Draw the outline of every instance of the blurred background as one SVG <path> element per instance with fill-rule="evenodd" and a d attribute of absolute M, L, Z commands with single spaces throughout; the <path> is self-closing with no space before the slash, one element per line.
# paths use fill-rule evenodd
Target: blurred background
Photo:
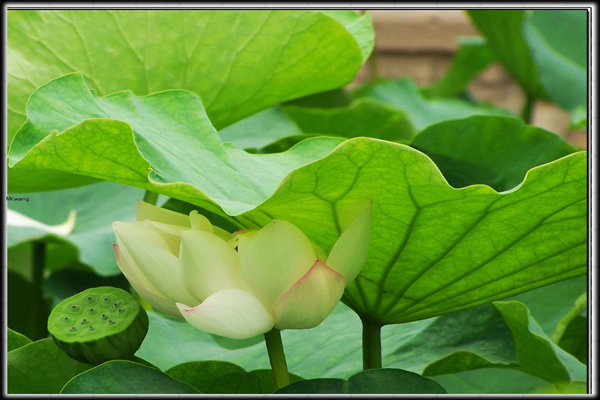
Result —
<path fill-rule="evenodd" d="M 372 17 L 376 36 L 374 54 L 357 75 L 353 85 L 363 83 L 377 76 L 385 78 L 411 77 L 419 87 L 428 86 L 442 77 L 448 69 L 459 46 L 459 38 L 464 37 L 475 37 L 481 35 L 463 10 L 441 10 L 370 10 Z M 526 97 L 523 91 L 498 62 L 495 62 L 472 81 L 468 88 L 473 97 L 481 101 L 490 103 L 518 114 L 524 105 Z M 586 129 L 569 130 L 570 115 L 556 105 L 538 100 L 533 108 L 532 125 L 538 126 L 560 135 L 565 139 L 579 147 L 586 148 Z"/>

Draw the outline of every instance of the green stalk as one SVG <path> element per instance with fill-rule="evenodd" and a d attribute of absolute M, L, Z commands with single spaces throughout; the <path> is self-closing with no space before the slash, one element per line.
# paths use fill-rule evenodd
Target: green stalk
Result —
<path fill-rule="evenodd" d="M 146 189 L 145 194 L 143 200 L 145 202 L 154 205 L 156 205 L 158 198 L 159 194 L 158 193 L 147 190 Z"/>
<path fill-rule="evenodd" d="M 377 52 L 375 46 L 367 60 L 367 69 L 368 67 L 370 81 L 378 81 L 380 77 L 379 68 L 377 57 Z M 367 13 L 367 10 L 358 10 L 359 15 L 363 15 Z"/>
<path fill-rule="evenodd" d="M 41 241 L 33 241 L 32 254 L 32 264 L 33 268 L 32 275 L 32 285 L 33 289 L 32 294 L 32 304 L 34 305 L 29 312 L 30 335 L 33 340 L 44 338 L 47 334 L 41 327 L 39 321 L 44 318 L 43 313 L 44 312 L 42 287 L 44 276 L 46 257 L 46 243 Z"/>
<path fill-rule="evenodd" d="M 363 343 L 363 370 L 374 369 L 378 369 L 382 368 L 381 337 L 381 325 L 375 321 L 368 319 L 362 319 L 363 329 L 362 339 Z"/>
<path fill-rule="evenodd" d="M 521 116 L 524 121 L 528 124 L 531 124 L 532 114 L 536 98 L 532 95 L 528 94 L 526 96 L 526 101 L 521 112 Z"/>
<path fill-rule="evenodd" d="M 264 335 L 267 349 L 275 383 L 276 389 L 279 389 L 290 384 L 289 375 L 282 342 L 280 332 L 278 329 L 274 328 Z"/>

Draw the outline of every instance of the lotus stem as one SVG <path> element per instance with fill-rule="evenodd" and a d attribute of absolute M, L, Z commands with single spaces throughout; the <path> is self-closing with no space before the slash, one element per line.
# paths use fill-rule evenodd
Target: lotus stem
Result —
<path fill-rule="evenodd" d="M 32 285 L 33 289 L 32 294 L 32 304 L 34 305 L 30 310 L 29 320 L 30 328 L 30 337 L 35 340 L 44 338 L 47 334 L 40 327 L 39 321 L 45 318 L 42 314 L 44 309 L 42 306 L 43 301 L 42 286 L 44 277 L 46 257 L 46 243 L 42 241 L 33 241 L 32 246 Z"/>
<path fill-rule="evenodd" d="M 521 116 L 524 121 L 528 124 L 530 124 L 532 119 L 532 114 L 535 103 L 535 98 L 532 94 L 527 94 L 525 103 L 521 112 Z"/>
<path fill-rule="evenodd" d="M 382 368 L 381 339 L 381 325 L 377 322 L 367 318 L 362 319 L 363 329 L 362 342 L 363 340 L 363 370 L 374 369 L 378 369 Z"/>
<path fill-rule="evenodd" d="M 264 335 L 267 349 L 275 383 L 275 388 L 279 389 L 290 384 L 289 375 L 284 351 L 279 329 L 274 328 Z"/>
<path fill-rule="evenodd" d="M 143 201 L 150 204 L 155 205 L 157 204 L 157 202 L 159 194 L 155 192 L 149 191 L 151 190 L 146 190 L 144 196 Z"/>

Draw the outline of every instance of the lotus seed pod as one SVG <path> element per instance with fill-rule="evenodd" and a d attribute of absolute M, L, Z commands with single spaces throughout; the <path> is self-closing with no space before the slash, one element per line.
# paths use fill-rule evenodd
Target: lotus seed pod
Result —
<path fill-rule="evenodd" d="M 71 357 L 81 362 L 97 365 L 110 360 L 119 359 L 132 359 L 140 346 L 148 330 L 149 322 L 146 312 L 129 293 L 121 289 L 110 287 L 98 287 L 86 290 L 64 300 L 54 308 L 48 319 L 48 329 L 57 345 Z"/>

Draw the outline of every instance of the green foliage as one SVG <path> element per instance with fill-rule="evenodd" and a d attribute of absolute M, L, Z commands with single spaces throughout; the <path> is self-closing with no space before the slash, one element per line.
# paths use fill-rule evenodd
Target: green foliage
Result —
<path fill-rule="evenodd" d="M 52 339 L 43 339 L 9 352 L 7 356 L 7 370 L 8 386 L 7 390 L 9 394 L 58 394 L 65 383 L 78 374 L 89 369 L 91 365 L 81 363 L 71 358 L 56 346 Z"/>
<path fill-rule="evenodd" d="M 566 327 L 564 332 L 559 341 L 558 344 L 562 349 L 573 355 L 581 362 L 587 365 L 588 361 L 588 317 L 578 316 L 571 320 Z"/>
<path fill-rule="evenodd" d="M 174 379 L 157 369 L 129 361 L 109 361 L 71 379 L 62 389 L 61 394 L 198 394 L 199 392 L 187 384 Z"/>
<path fill-rule="evenodd" d="M 21 167 L 55 169 L 98 177 L 152 190 L 202 206 L 212 211 L 216 209 L 208 200 L 224 202 L 222 207 L 232 214 L 242 212 L 263 199 L 266 193 L 273 191 L 286 172 L 322 157 L 338 144 L 340 140 L 323 138 L 304 142 L 284 155 L 250 155 L 233 146 L 223 145 L 205 113 L 200 99 L 189 91 L 169 91 L 137 99 L 131 92 L 121 92 L 105 98 L 99 98 L 90 93 L 81 75 L 73 74 L 53 81 L 38 90 L 28 105 L 30 116 L 41 112 L 39 124 L 30 119 L 17 134 L 10 150 L 10 166 L 19 163 Z M 78 98 L 74 114 L 69 117 L 60 113 L 48 113 L 47 105 L 51 103 L 60 108 L 64 107 L 68 98 Z M 202 156 L 203 169 L 194 168 L 190 161 Z M 108 132 L 101 140 L 91 139 L 101 130 Z M 162 153 L 175 151 L 181 153 L 174 157 L 164 157 Z M 182 133 L 165 138 L 164 131 Z M 81 145 L 94 140 L 94 149 Z M 110 115 L 112 119 L 98 118 L 100 109 L 105 117 Z M 139 103 L 135 109 L 129 109 L 131 102 Z M 52 134 L 53 131 L 62 131 L 61 135 Z M 70 155 L 63 159 L 63 151 Z M 174 148 L 173 137 L 178 138 Z M 140 134 L 144 138 L 137 141 Z"/>
<path fill-rule="evenodd" d="M 202 393 L 209 394 L 269 394 L 275 392 L 275 384 L 273 378 L 272 370 L 256 370 L 248 372 L 236 365 L 231 363 L 219 361 L 198 361 L 180 364 L 169 369 L 165 372 L 173 378 L 189 384 Z M 290 373 L 290 379 L 291 383 L 297 382 L 304 379 Z"/>
<path fill-rule="evenodd" d="M 122 90 L 131 90 L 140 96 L 168 89 L 188 89 L 201 95 L 214 126 L 221 128 L 272 105 L 301 96 L 335 88 L 350 82 L 372 49 L 374 37 L 369 15 L 360 16 L 349 10 L 324 12 L 305 10 L 267 11 L 248 11 L 130 10 L 11 10 L 8 14 L 7 82 L 9 95 L 8 143 L 25 120 L 27 100 L 36 88 L 54 78 L 72 72 L 81 72 L 89 84 L 102 95 Z M 91 178 L 37 170 L 28 172 L 10 171 L 9 192 L 21 192 L 58 189 L 94 182 Z M 118 75 L 113 69 L 117 64 L 119 69 Z"/>
<path fill-rule="evenodd" d="M 582 106 L 575 108 L 571 116 L 570 125 L 569 124 L 570 129 L 587 129 L 587 109 Z"/>
<path fill-rule="evenodd" d="M 41 287 L 28 280 L 16 271 L 7 271 L 7 297 L 8 301 L 7 310 L 7 319 L 8 327 L 18 332 L 22 332 L 26 335 L 34 340 L 42 339 L 48 336 L 46 325 L 47 318 L 50 313 L 51 307 L 51 300 L 44 295 Z"/>
<path fill-rule="evenodd" d="M 495 55 L 484 39 L 477 37 L 465 37 L 459 39 L 459 46 L 457 51 L 454 56 L 452 63 L 443 77 L 431 85 L 422 90 L 423 94 L 429 97 L 454 97 L 462 94 L 473 79 L 495 61 Z"/>
<path fill-rule="evenodd" d="M 488 185 L 499 191 L 505 191 L 513 188 L 523 181 L 526 173 L 532 168 L 555 160 L 573 153 L 576 149 L 557 135 L 539 128 L 527 125 L 519 119 L 503 117 L 487 117 L 475 116 L 469 118 L 438 123 L 423 130 L 411 140 L 411 146 L 427 154 L 435 163 L 449 183 L 456 188 L 480 183 Z"/>
<path fill-rule="evenodd" d="M 75 225 L 70 233 L 63 235 L 52 234 L 42 229 L 23 226 L 10 226 L 7 237 L 7 244 L 9 248 L 33 239 L 43 239 L 51 242 L 58 248 L 54 255 L 48 257 L 56 265 L 59 255 L 73 254 L 73 257 L 50 268 L 55 271 L 71 265 L 75 261 L 79 261 L 103 276 L 114 275 L 120 272 L 114 258 L 112 245 L 115 241 L 110 222 L 118 220 L 131 220 L 135 218 L 136 201 L 142 198 L 143 191 L 137 188 L 109 182 L 60 191 L 19 194 L 19 197 L 29 198 L 29 202 L 8 202 L 8 208 L 47 225 L 56 225 L 66 222 L 71 211 L 75 210 Z"/>
<path fill-rule="evenodd" d="M 432 379 L 439 383 L 451 394 L 525 394 L 534 393 L 543 388 L 554 386 L 541 379 L 517 370 L 511 369 L 489 368 L 485 368 L 452 374 L 433 376 Z"/>
<path fill-rule="evenodd" d="M 393 394 L 446 394 L 447 392 L 437 383 L 412 372 L 395 369 L 379 369 L 375 370 L 368 370 L 352 376 L 347 380 L 337 379 L 317 379 L 298 382 L 285 387 L 275 392 L 277 394 Z"/>
<path fill-rule="evenodd" d="M 344 105 L 323 107 L 312 104 L 276 106 L 245 119 L 219 132 L 221 139 L 225 142 L 229 142 L 245 149 L 259 150 L 264 153 L 283 152 L 302 140 L 319 135 L 332 136 L 343 138 L 351 138 L 360 136 L 373 137 L 389 140 L 407 140 L 415 134 L 414 129 L 407 115 L 402 111 L 373 99 L 359 99 Z"/>
<path fill-rule="evenodd" d="M 82 173 L 152 189 L 219 213 L 246 214 L 233 218 L 246 227 L 261 226 L 273 218 L 287 219 L 299 227 L 327 252 L 339 234 L 337 206 L 366 198 L 373 200 L 373 236 L 368 260 L 357 280 L 346 290 L 344 301 L 360 314 L 369 316 L 382 324 L 406 322 L 430 317 L 485 303 L 584 273 L 586 261 L 586 166 L 585 153 L 575 153 L 529 171 L 524 182 L 512 191 L 499 193 L 486 186 L 471 186 L 458 190 L 449 186 L 435 164 L 421 153 L 406 146 L 365 138 L 352 139 L 340 144 L 336 139 L 318 138 L 304 141 L 284 154 L 250 155 L 230 145 L 222 145 L 195 95 L 181 91 L 165 92 L 141 99 L 124 92 L 103 99 L 90 95 L 80 75 L 71 75 L 53 81 L 36 92 L 29 103 L 32 119 L 18 133 L 10 152 L 11 164 L 22 167 L 46 167 Z M 68 98 L 77 98 L 80 102 L 68 118 L 59 112 L 49 113 L 41 104 L 51 104 L 61 109 Z M 82 146 L 97 130 L 109 132 L 91 146 Z M 188 160 L 203 154 L 203 170 L 191 169 Z M 180 132 L 177 146 L 161 134 L 162 130 Z M 126 120 L 95 119 L 99 112 Z M 53 134 L 36 144 L 46 133 L 56 130 L 66 131 L 58 136 Z M 160 153 L 178 151 L 177 157 L 163 158 Z M 88 158 L 102 149 L 110 149 L 97 158 Z M 166 112 L 185 120 L 185 125 L 172 117 L 166 118 Z M 68 155 L 57 155 L 61 148 L 70 150 Z M 319 225 L 315 224 L 314 215 L 319 215 Z M 134 110 L 129 105 L 133 100 L 137 105 Z"/>
<path fill-rule="evenodd" d="M 587 364 L 588 354 L 588 331 L 587 304 L 587 293 L 584 293 L 578 297 L 573 308 L 559 321 L 553 334 L 552 338 L 560 347 L 576 357 L 582 363 Z"/>
<path fill-rule="evenodd" d="M 362 136 L 371 137 L 393 141 L 407 139 L 413 136 L 414 130 L 408 116 L 402 111 L 388 105 L 372 99 L 365 98 L 356 100 L 347 106 L 340 108 L 329 108 L 325 109 L 293 106 L 284 107 L 286 113 L 300 128 L 305 133 L 319 134 L 350 138 Z"/>
<path fill-rule="evenodd" d="M 26 345 L 33 342 L 30 339 L 23 335 L 8 328 L 7 329 L 7 352 L 17 349 Z"/>
<path fill-rule="evenodd" d="M 475 354 L 467 352 L 457 352 L 430 365 L 423 371 L 423 375 L 439 375 L 454 372 L 460 372 L 479 368 L 496 367 L 514 368 L 556 384 L 568 383 L 572 381 L 585 379 L 586 373 L 585 366 L 579 362 L 575 358 L 558 347 L 542 330 L 531 316 L 524 304 L 512 301 L 514 302 L 497 302 L 493 304 L 501 314 L 512 335 L 516 352 L 516 362 L 505 363 L 488 361 Z"/>
<path fill-rule="evenodd" d="M 562 352 L 545 335 L 533 330 L 522 331 L 517 328 L 523 324 L 538 325 L 531 316 L 500 311 L 495 306 L 486 305 L 435 318 L 406 324 L 385 326 L 382 332 L 383 362 L 384 367 L 399 368 L 430 376 L 459 373 L 478 368 L 500 368 L 517 369 L 537 375 L 536 369 L 527 365 L 539 357 L 545 357 L 549 365 L 555 365 L 554 372 L 573 367 L 577 375 L 584 367 Z M 308 379 L 321 378 L 345 378 L 360 371 L 361 333 L 360 321 L 351 311 L 340 305 L 322 325 L 309 331 L 283 331 L 289 370 Z M 163 369 L 170 369 L 179 362 L 201 359 L 228 360 L 248 370 L 267 367 L 266 351 L 263 342 L 242 348 L 227 350 L 222 349 L 211 335 L 195 330 L 182 322 L 150 313 L 150 330 L 146 340 L 137 354 Z M 555 375 L 548 374 L 543 377 L 562 384 L 565 374 L 559 373 Z M 167 349 L 159 347 L 165 340 L 171 340 L 175 343 Z M 541 343 L 536 347 L 516 344 L 535 342 Z M 556 355 L 560 351 L 565 361 Z M 306 353 L 319 355 L 307 357 Z"/>
<path fill-rule="evenodd" d="M 355 93 L 359 97 L 368 97 L 390 105 L 406 113 L 417 130 L 420 131 L 433 124 L 447 120 L 464 118 L 475 115 L 490 115 L 513 116 L 510 112 L 500 109 L 487 106 L 474 105 L 459 99 L 436 98 L 428 99 L 421 94 L 413 81 L 405 78 L 395 80 L 385 81 L 361 88 Z"/>
<path fill-rule="evenodd" d="M 569 314 L 573 315 L 574 305 L 581 295 L 581 293 L 587 290 L 588 284 L 587 275 L 560 282 L 523 293 L 508 299 L 517 301 L 526 304 L 532 315 L 546 334 L 556 342 L 554 335 L 558 325 L 563 318 L 568 318 Z M 579 313 L 583 310 L 579 308 Z"/>
<path fill-rule="evenodd" d="M 498 59 L 518 83 L 531 95 L 537 98 L 552 100 L 569 111 L 579 106 L 587 107 L 587 12 L 582 10 L 470 10 L 468 12 L 477 27 L 485 37 Z"/>
<path fill-rule="evenodd" d="M 479 103 L 466 91 L 470 81 L 494 61 L 499 61 L 531 97 L 554 101 L 572 113 L 571 129 L 587 126 L 587 59 L 585 10 L 471 10 L 469 14 L 485 38 L 465 38 L 444 78 L 425 88 L 419 88 L 408 78 L 372 81 L 352 90 L 341 86 L 349 83 L 373 50 L 374 36 L 370 16 L 347 10 L 214 11 L 9 10 L 7 22 L 9 193 L 29 201 L 8 201 L 8 393 L 47 394 L 267 394 L 276 390 L 262 335 L 239 342 L 198 331 L 186 323 L 149 310 L 149 333 L 131 361 L 110 361 L 93 368 L 70 358 L 47 337 L 46 322 L 51 306 L 90 287 L 111 286 L 130 291 L 114 260 L 112 222 L 135 220 L 135 205 L 146 189 L 166 196 L 157 205 L 186 214 L 195 209 L 226 231 L 260 227 L 277 218 L 291 221 L 327 253 L 341 232 L 339 209 L 354 201 L 368 199 L 373 201 L 373 230 L 367 262 L 330 317 L 313 330 L 281 332 L 293 383 L 276 393 L 394 394 L 439 393 L 464 394 L 586 394 L 587 356 L 587 157 L 553 133 L 525 124 L 510 112 Z M 381 325 L 383 369 L 361 372 L 361 317 Z M 54 230 L 74 215 L 73 229 Z"/>

